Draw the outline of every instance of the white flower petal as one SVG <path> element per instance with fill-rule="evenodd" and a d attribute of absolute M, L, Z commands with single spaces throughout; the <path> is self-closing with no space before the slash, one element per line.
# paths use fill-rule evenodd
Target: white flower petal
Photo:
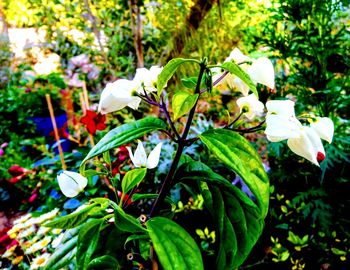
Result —
<path fill-rule="evenodd" d="M 289 100 L 270 100 L 266 102 L 266 107 L 268 111 L 268 115 L 273 114 L 278 115 L 282 115 L 288 117 L 295 117 L 294 104 L 295 104 L 293 101 Z"/>
<path fill-rule="evenodd" d="M 229 75 L 233 77 L 233 79 L 227 82 L 231 88 L 236 88 L 241 92 L 243 96 L 248 96 L 249 90 L 248 84 L 247 86 L 240 78 Z"/>
<path fill-rule="evenodd" d="M 135 151 L 134 155 L 133 155 L 130 147 L 127 147 L 131 159 L 135 167 L 146 167 L 147 161 L 147 156 L 145 150 L 141 141 L 138 141 L 138 145 Z"/>
<path fill-rule="evenodd" d="M 108 83 L 103 91 L 102 91 L 98 109 L 102 114 L 108 113 L 122 109 L 127 106 L 129 106 L 134 109 L 137 109 L 141 99 L 137 97 L 132 96 L 133 91 L 137 90 L 137 86 L 134 81 L 124 79 L 120 79 L 112 83 Z"/>
<path fill-rule="evenodd" d="M 63 194 L 67 197 L 74 197 L 78 195 L 86 186 L 88 182 L 87 178 L 86 178 L 78 173 L 73 172 L 69 171 L 64 171 L 59 175 L 57 177 L 57 181 L 58 179 L 59 186 Z"/>
<path fill-rule="evenodd" d="M 233 61 L 238 64 L 243 62 L 250 61 L 252 59 L 245 55 L 236 47 L 236 48 L 232 50 L 228 58 L 226 58 L 225 62 Z"/>
<path fill-rule="evenodd" d="M 333 138 L 334 130 L 334 126 L 333 122 L 330 118 L 324 117 L 317 117 L 315 121 L 310 124 L 310 126 L 320 137 L 320 138 L 325 140 L 329 143 L 331 143 Z"/>
<path fill-rule="evenodd" d="M 141 100 L 141 98 L 134 96 L 136 97 L 131 97 L 130 101 L 127 106 L 134 110 L 137 110 L 140 104 Z"/>
<path fill-rule="evenodd" d="M 160 155 L 161 151 L 162 143 L 163 142 L 158 143 L 156 147 L 151 151 L 147 159 L 147 163 L 146 167 L 149 169 L 153 169 L 153 168 L 157 167 L 157 166 L 159 162 Z"/>
<path fill-rule="evenodd" d="M 274 142 L 280 141 L 286 139 L 292 138 L 296 138 L 300 137 L 301 133 L 302 125 L 295 117 L 287 117 L 279 115 L 270 115 L 266 117 L 266 125 L 265 134 L 267 135 L 267 139 Z"/>
<path fill-rule="evenodd" d="M 254 93 L 250 95 L 245 97 L 242 97 L 237 100 L 237 105 L 239 106 L 241 113 L 243 109 L 247 110 L 248 111 L 243 114 L 249 119 L 250 119 L 254 118 L 256 114 L 259 114 L 263 112 L 264 108 L 264 104 L 258 100 Z"/>
<path fill-rule="evenodd" d="M 251 78 L 251 79 L 257 83 L 263 84 L 272 89 L 275 87 L 274 78 L 275 77 L 274 70 L 272 63 L 268 58 L 264 57 L 261 57 L 254 61 L 253 61 L 252 65 L 248 68 L 247 72 Z"/>
<path fill-rule="evenodd" d="M 287 143 L 290 149 L 296 154 L 303 157 L 311 162 L 319 167 L 318 159 L 321 155 L 323 161 L 325 156 L 325 152 L 320 138 L 317 134 L 312 128 L 305 126 L 299 138 L 294 138 L 288 139 Z"/>
<path fill-rule="evenodd" d="M 135 84 L 139 85 L 137 91 L 139 93 L 143 93 L 143 91 L 142 84 L 146 91 L 147 92 L 153 92 L 158 90 L 155 87 L 157 82 L 158 76 L 162 70 L 164 68 L 157 66 L 152 66 L 149 70 L 145 68 L 138 68 L 136 71 L 135 77 L 134 78 Z"/>

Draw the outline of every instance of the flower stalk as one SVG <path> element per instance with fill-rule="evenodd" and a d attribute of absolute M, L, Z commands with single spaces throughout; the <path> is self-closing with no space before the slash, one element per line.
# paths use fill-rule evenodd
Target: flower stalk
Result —
<path fill-rule="evenodd" d="M 178 166 L 182 153 L 184 149 L 187 145 L 187 136 L 189 132 L 193 119 L 198 101 L 198 98 L 196 102 L 192 108 L 189 114 L 184 131 L 181 137 L 177 142 L 178 144 L 178 148 L 176 152 L 175 156 L 168 173 L 162 185 L 157 197 L 152 206 L 149 216 L 151 217 L 157 214 L 159 210 L 158 206 L 164 199 L 166 195 L 170 190 L 172 186 L 173 182 L 173 177 Z M 201 94 L 200 87 L 201 83 L 206 67 L 205 61 L 200 63 L 200 69 L 196 86 L 195 94 Z"/>

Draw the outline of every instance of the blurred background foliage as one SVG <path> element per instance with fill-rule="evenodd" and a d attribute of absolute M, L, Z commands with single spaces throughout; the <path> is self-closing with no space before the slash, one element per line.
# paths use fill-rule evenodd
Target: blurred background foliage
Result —
<path fill-rule="evenodd" d="M 348 269 L 349 251 L 349 230 L 350 222 L 346 214 L 349 210 L 349 189 L 350 139 L 349 135 L 350 85 L 349 67 L 350 57 L 350 12 L 348 0 L 262 0 L 258 1 L 238 0 L 171 0 L 167 1 L 131 0 L 68 1 L 50 0 L 3 0 L 0 10 L 1 19 L 0 60 L 1 91 L 0 102 L 1 140 L 9 142 L 4 156 L 0 156 L 1 168 L 0 179 L 9 178 L 7 170 L 13 163 L 29 168 L 32 163 L 43 157 L 52 158 L 52 153 L 41 147 L 43 139 L 34 135 L 34 127 L 28 124 L 28 111 L 21 108 L 35 106 L 33 102 L 22 99 L 29 81 L 23 81 L 22 74 L 31 69 L 32 60 L 28 58 L 18 59 L 11 51 L 8 41 L 12 28 L 32 28 L 44 31 L 46 41 L 38 46 L 47 53 L 56 53 L 60 58 L 59 72 L 64 76 L 72 57 L 82 54 L 89 55 L 90 61 L 100 68 L 98 80 L 85 80 L 92 102 L 98 101 L 98 95 L 106 83 L 120 77 L 132 78 L 136 68 L 142 66 L 149 67 L 155 64 L 163 65 L 173 57 L 200 58 L 206 56 L 211 63 L 223 62 L 233 48 L 238 47 L 245 53 L 254 56 L 266 55 L 274 61 L 277 86 L 272 92 L 262 87 L 258 90 L 262 101 L 286 97 L 296 101 L 296 111 L 301 118 L 305 112 L 312 112 L 316 115 L 331 117 L 335 125 L 334 142 L 326 146 L 327 156 L 320 169 L 301 159 L 289 151 L 285 143 L 269 143 L 260 136 L 250 137 L 264 158 L 269 169 L 271 185 L 271 206 L 264 233 L 247 262 L 241 269 Z M 221 100 L 215 95 L 206 101 L 213 106 L 204 119 L 222 118 L 221 109 L 227 105 L 227 96 L 223 95 Z M 142 107 L 142 113 L 124 110 L 115 114 L 117 120 L 109 120 L 110 127 L 140 117 L 149 110 Z M 40 179 L 52 178 L 52 172 L 47 167 L 39 167 L 32 178 L 40 176 Z M 73 164 L 79 161 L 79 156 L 71 155 L 68 159 Z M 191 76 L 192 71 L 181 67 L 181 73 Z M 41 193 L 46 194 L 50 188 L 48 183 Z M 73 94 L 74 104 L 77 108 L 78 96 Z M 36 205 L 45 204 L 45 195 Z M 80 147 L 78 152 L 84 153 L 85 147 Z M 53 163 L 45 163 L 57 170 Z M 1 198 L 5 197 L 2 185 Z M 29 50 L 34 48 L 27 43 Z M 54 201 L 50 196 L 50 204 Z"/>

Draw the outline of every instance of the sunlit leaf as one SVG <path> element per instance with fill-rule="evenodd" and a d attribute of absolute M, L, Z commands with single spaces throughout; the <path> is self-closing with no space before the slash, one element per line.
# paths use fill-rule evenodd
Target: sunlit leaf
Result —
<path fill-rule="evenodd" d="M 147 221 L 146 225 L 156 253 L 161 264 L 164 270 L 200 270 L 204 269 L 200 251 L 192 237 L 181 226 L 167 218 L 161 217 L 156 217 Z"/>
<path fill-rule="evenodd" d="M 197 100 L 199 95 L 197 94 L 193 94 L 183 91 L 177 91 L 173 96 L 172 101 L 173 119 L 175 120 L 182 116 L 183 115 L 189 112 L 196 103 Z"/>
<path fill-rule="evenodd" d="M 258 99 L 258 93 L 256 87 L 254 83 L 251 79 L 247 73 L 245 73 L 241 67 L 233 62 L 224 62 L 221 67 L 226 70 L 235 75 L 239 78 L 245 83 L 247 84 L 247 85 L 256 96 Z"/>

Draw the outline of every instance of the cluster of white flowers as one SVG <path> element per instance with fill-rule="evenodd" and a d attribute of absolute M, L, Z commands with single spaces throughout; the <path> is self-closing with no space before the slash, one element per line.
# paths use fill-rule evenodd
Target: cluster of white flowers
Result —
<path fill-rule="evenodd" d="M 294 102 L 287 100 L 271 100 L 267 102 L 266 128 L 265 133 L 269 141 L 276 142 L 287 139 L 287 144 L 292 151 L 319 166 L 319 162 L 325 159 L 325 152 L 321 140 L 321 138 L 331 143 L 334 129 L 333 122 L 328 118 L 314 117 L 315 121 L 308 126 L 303 126 L 295 116 L 294 107 Z M 152 66 L 149 70 L 145 68 L 137 68 L 134 80 L 120 79 L 112 83 L 108 83 L 104 90 L 102 91 L 98 110 L 103 114 L 120 110 L 127 106 L 135 110 L 137 109 L 141 101 L 140 97 L 133 94 L 144 95 L 157 91 L 156 87 L 157 79 L 163 68 L 156 66 Z M 241 113 L 249 119 L 253 119 L 257 115 L 261 115 L 264 111 L 265 105 L 257 99 L 259 98 L 254 94 L 249 94 L 249 86 L 237 76 L 230 74 L 223 76 L 221 69 L 213 68 L 213 82 L 221 78 L 221 80 L 216 86 L 225 87 L 238 90 L 244 95 L 236 100 Z M 274 79 L 275 75 L 272 63 L 267 57 L 261 57 L 256 60 L 245 55 L 236 47 L 225 61 L 226 62 L 233 61 L 241 67 L 249 76 L 254 84 L 262 84 L 272 89 L 276 88 Z M 65 196 L 70 197 L 75 197 L 86 187 L 88 180 L 83 176 L 78 173 L 68 171 L 64 171 L 57 177 L 60 188 Z M 131 148 L 127 147 L 131 160 L 135 167 L 144 167 L 152 169 L 158 166 L 162 144 L 160 142 L 150 153 L 148 157 L 140 140 L 134 154 L 132 152 Z"/>
<path fill-rule="evenodd" d="M 273 100 L 266 103 L 267 110 L 265 135 L 267 135 L 267 139 L 272 142 L 278 142 L 287 139 L 287 144 L 294 153 L 305 158 L 319 167 L 319 163 L 325 159 L 325 151 L 321 139 L 325 140 L 329 143 L 331 143 L 333 138 L 334 128 L 333 122 L 328 117 L 319 117 L 311 118 L 311 122 L 310 126 L 306 126 L 302 125 L 295 115 L 294 106 L 294 102 L 290 100 Z"/>
<path fill-rule="evenodd" d="M 251 58 L 245 55 L 236 47 L 225 60 L 224 62 L 234 62 L 238 65 L 248 74 L 251 79 L 255 84 L 259 83 L 265 85 L 271 89 L 275 89 L 275 84 L 274 79 L 275 75 L 274 70 L 272 63 L 269 59 L 265 57 L 261 57 L 257 59 Z M 218 84 L 219 87 L 234 89 L 239 90 L 242 94 L 244 96 L 237 99 L 237 104 L 243 114 L 249 119 L 253 119 L 256 115 L 260 115 L 264 110 L 264 104 L 258 100 L 257 96 L 253 94 L 249 94 L 249 86 L 238 77 L 232 74 L 227 74 Z M 217 69 L 214 69 L 214 73 L 213 82 L 222 76 L 221 70 Z"/>
<path fill-rule="evenodd" d="M 29 213 L 15 220 L 13 226 L 7 233 L 11 239 L 16 239 L 17 243 L 5 251 L 5 253 L 1 255 L 1 258 L 11 259 L 12 264 L 16 265 L 22 262 L 25 256 L 29 256 L 32 260 L 30 264 L 30 269 L 37 269 L 45 266 L 50 256 L 49 248 L 55 248 L 54 243 L 57 247 L 57 243 L 61 241 L 63 234 L 61 229 L 52 229 L 47 227 L 43 227 L 41 224 L 52 219 L 58 215 L 59 211 L 58 209 L 53 209 L 53 210 L 38 217 L 34 217 Z M 18 254 L 18 248 L 23 251 Z"/>
<path fill-rule="evenodd" d="M 137 96 L 134 96 L 134 93 L 142 94 L 157 91 L 156 86 L 157 78 L 161 71 L 162 71 L 162 67 L 152 66 L 149 70 L 145 68 L 138 68 L 135 75 L 134 80 L 120 79 L 112 83 L 108 83 L 104 90 L 102 91 L 98 109 L 98 111 L 104 114 L 120 110 L 127 106 L 135 110 L 137 109 L 141 101 L 141 98 Z"/>
<path fill-rule="evenodd" d="M 57 177 L 58 182 L 61 190 L 63 194 L 67 197 L 74 197 L 78 195 L 86 187 L 88 182 L 87 178 L 78 173 L 70 171 L 63 171 Z M 151 151 L 147 158 L 147 155 L 145 149 L 141 141 L 138 141 L 138 145 L 133 155 L 132 150 L 130 147 L 127 147 L 128 153 L 129 151 L 130 158 L 133 163 L 135 167 L 144 167 L 148 169 L 152 169 L 158 166 L 160 157 L 162 142 L 157 144 L 155 148 Z"/>

